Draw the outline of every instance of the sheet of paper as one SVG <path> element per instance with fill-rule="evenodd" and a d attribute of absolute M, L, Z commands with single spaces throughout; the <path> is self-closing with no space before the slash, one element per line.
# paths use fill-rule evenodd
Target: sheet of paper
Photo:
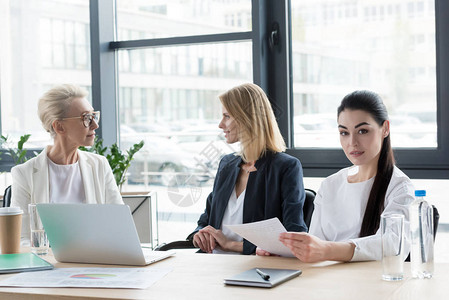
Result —
<path fill-rule="evenodd" d="M 283 244 L 279 240 L 279 234 L 286 231 L 285 227 L 282 224 L 277 217 L 262 221 L 250 223 L 235 225 L 224 225 L 234 232 L 238 234 L 245 239 L 249 241 L 260 248 L 273 254 L 289 257 L 294 257 L 290 250 Z"/>
<path fill-rule="evenodd" d="M 144 289 L 149 287 L 171 271 L 171 269 L 154 268 L 149 268 L 59 268 L 52 270 L 21 273 L 14 276 L 9 277 L 4 280 L 0 281 L 0 286 L 27 287 L 55 287 L 100 288 L 127 288 Z"/>

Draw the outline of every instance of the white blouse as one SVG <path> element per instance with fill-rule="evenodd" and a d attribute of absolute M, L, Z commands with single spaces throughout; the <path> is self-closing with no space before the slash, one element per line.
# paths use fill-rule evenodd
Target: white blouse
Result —
<path fill-rule="evenodd" d="M 221 229 L 226 238 L 230 240 L 239 242 L 243 241 L 243 238 L 223 225 L 227 225 L 242 224 L 243 222 L 243 208 L 244 200 L 246 189 L 240 194 L 237 199 L 235 188 L 234 188 L 227 205 L 222 221 Z M 224 251 L 220 249 L 215 249 L 212 253 L 225 254 L 239 254 L 241 253 L 234 252 Z"/>
<path fill-rule="evenodd" d="M 48 158 L 49 176 L 49 195 L 50 203 L 85 203 L 86 201 L 84 186 L 78 160 L 76 163 L 67 165 L 60 165 L 56 164 L 49 159 Z"/>
<path fill-rule="evenodd" d="M 343 169 L 327 178 L 323 181 L 314 201 L 315 206 L 310 226 L 309 233 L 324 240 L 331 241 L 350 241 L 356 246 L 352 261 L 376 260 L 381 260 L 381 249 L 380 228 L 375 235 L 359 238 L 360 231 L 370 191 L 374 181 L 374 177 L 364 182 L 353 183 L 349 183 L 347 177 L 358 172 L 358 167 L 351 167 Z M 409 214 L 408 209 L 409 205 L 414 199 L 414 188 L 409 178 L 395 166 L 391 180 L 386 192 L 384 213 L 397 213 L 405 215 L 405 232 L 409 232 Z M 410 241 L 406 233 L 404 252 L 408 254 L 410 247 Z"/>

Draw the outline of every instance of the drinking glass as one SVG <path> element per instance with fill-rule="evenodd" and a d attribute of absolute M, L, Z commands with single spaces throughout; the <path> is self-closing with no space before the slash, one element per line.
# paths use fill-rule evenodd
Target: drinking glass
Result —
<path fill-rule="evenodd" d="M 400 214 L 389 214 L 381 216 L 381 229 L 382 251 L 382 280 L 393 281 L 402 280 L 404 275 L 404 215 Z"/>
<path fill-rule="evenodd" d="M 31 248 L 31 252 L 40 255 L 44 255 L 48 254 L 49 246 L 49 242 L 45 231 L 38 213 L 37 208 L 35 203 L 28 204 L 28 208 L 30 219 L 30 229 L 31 237 L 30 235 Z"/>

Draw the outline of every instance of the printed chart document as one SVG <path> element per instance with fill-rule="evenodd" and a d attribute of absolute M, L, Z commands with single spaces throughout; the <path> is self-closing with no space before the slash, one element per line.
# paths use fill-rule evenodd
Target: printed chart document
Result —
<path fill-rule="evenodd" d="M 152 268 L 57 268 L 50 271 L 44 271 L 21 273 L 17 275 L 9 277 L 4 280 L 0 281 L 0 286 L 7 287 L 67 287 L 90 288 L 125 288 L 144 289 L 149 287 L 170 272 L 172 269 Z"/>
<path fill-rule="evenodd" d="M 260 268 L 260 269 L 254 268 L 241 273 L 229 278 L 224 279 L 225 284 L 232 285 L 252 286 L 257 287 L 263 287 L 270 288 L 300 275 L 302 272 L 301 270 L 279 269 Z M 257 271 L 258 269 L 269 276 L 269 279 L 263 279 Z"/>
<path fill-rule="evenodd" d="M 286 231 L 285 227 L 282 224 L 277 217 L 271 219 L 250 223 L 235 225 L 224 225 L 242 237 L 260 248 L 273 254 L 288 257 L 294 257 L 289 248 L 288 248 L 283 244 L 279 241 L 279 234 Z"/>

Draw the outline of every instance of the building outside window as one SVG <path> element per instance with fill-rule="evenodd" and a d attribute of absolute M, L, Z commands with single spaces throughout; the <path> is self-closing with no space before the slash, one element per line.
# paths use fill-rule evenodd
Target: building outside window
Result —
<path fill-rule="evenodd" d="M 227 145 L 218 126 L 221 116 L 221 104 L 217 96 L 231 87 L 247 82 L 252 82 L 252 41 L 230 41 L 225 43 L 214 43 L 118 50 L 118 71 L 120 142 L 124 149 L 141 139 L 145 140 L 145 147 L 137 154 L 129 172 L 127 190 L 157 190 L 161 239 L 168 235 L 182 240 L 193 230 L 200 213 L 205 207 L 205 201 L 212 188 L 213 180 L 219 160 L 224 155 L 238 149 Z M 250 31 L 251 1 L 133 1 L 117 1 L 117 24 L 118 40 L 152 39 L 244 31 Z"/>
<path fill-rule="evenodd" d="M 293 91 L 294 95 L 294 147 L 339 147 L 336 123 L 336 108 L 343 97 L 352 91 L 359 89 L 367 89 L 379 93 L 384 100 L 390 114 L 392 130 L 392 143 L 394 148 L 422 147 L 437 148 L 436 103 L 436 58 L 435 40 L 427 37 L 435 36 L 435 8 L 431 1 L 350 1 L 346 0 L 334 1 L 292 0 L 292 7 Z M 347 10 L 345 16 L 340 12 Z M 387 20 L 385 12 L 389 12 Z M 312 24 L 309 20 L 315 20 Z"/>
<path fill-rule="evenodd" d="M 90 49 L 89 0 L 81 0 L 66 1 L 58 0 L 23 0 L 7 1 L 1 0 L 0 5 L 0 34 L 1 44 L 0 49 L 1 121 L 1 133 L 8 136 L 12 144 L 16 143 L 22 134 L 32 134 L 25 148 L 42 148 L 51 142 L 50 136 L 43 129 L 37 115 L 37 103 L 40 96 L 47 90 L 53 86 L 64 83 L 74 83 L 91 90 Z M 7 184 L 8 179 L 0 180 Z"/>

